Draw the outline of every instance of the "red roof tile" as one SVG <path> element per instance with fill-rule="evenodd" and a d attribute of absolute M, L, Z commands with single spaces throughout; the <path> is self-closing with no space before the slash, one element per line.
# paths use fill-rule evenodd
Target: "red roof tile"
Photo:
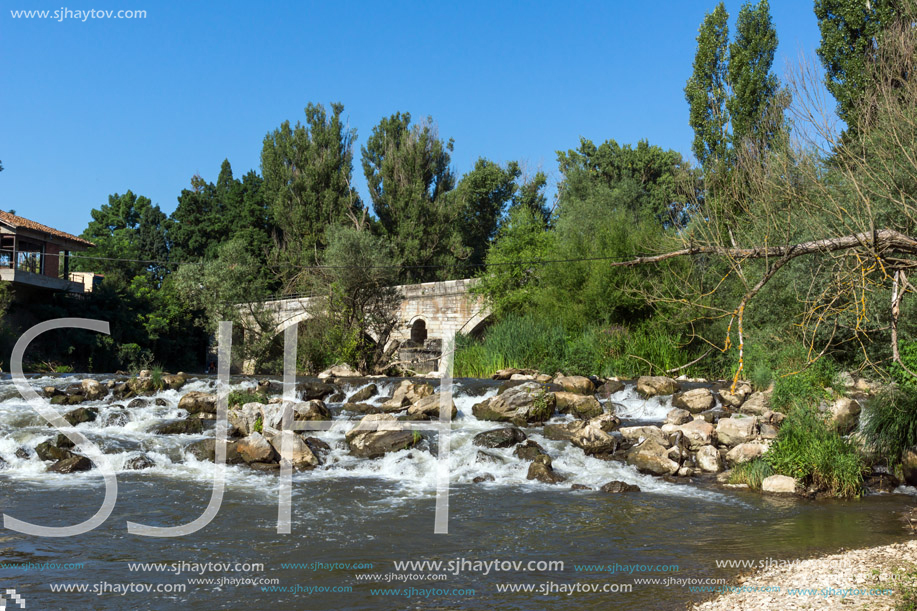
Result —
<path fill-rule="evenodd" d="M 0 211 L 0 221 L 15 228 L 22 228 L 47 234 L 56 238 L 88 247 L 94 246 L 94 244 L 86 240 L 68 233 L 54 229 L 50 227 L 16 215 L 8 212 Z"/>

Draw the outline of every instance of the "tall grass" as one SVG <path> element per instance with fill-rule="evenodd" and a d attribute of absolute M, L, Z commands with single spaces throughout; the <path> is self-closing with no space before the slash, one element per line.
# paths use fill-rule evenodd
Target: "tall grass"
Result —
<path fill-rule="evenodd" d="M 792 409 L 782 424 L 776 441 L 764 457 L 776 473 L 793 477 L 807 485 L 812 485 L 834 496 L 843 497 L 858 496 L 862 489 L 862 479 L 865 468 L 864 461 L 853 444 L 831 428 L 820 413 L 812 407 L 798 405 Z"/>
<path fill-rule="evenodd" d="M 629 330 L 622 327 L 609 327 L 591 326 L 572 332 L 566 331 L 560 323 L 530 316 L 508 316 L 490 328 L 483 340 L 478 341 L 464 336 L 458 336 L 454 375 L 462 377 L 488 377 L 498 370 L 511 367 L 536 369 L 546 373 L 561 371 L 570 374 L 633 377 L 650 373 L 659 374 L 693 359 L 683 348 L 679 336 L 657 327 L 644 326 Z"/>
<path fill-rule="evenodd" d="M 869 448 L 875 452 L 877 456 L 885 458 L 889 466 L 893 468 L 900 464 L 904 451 L 917 444 L 917 390 L 907 387 L 899 387 L 885 390 L 868 401 L 864 414 L 863 434 Z"/>

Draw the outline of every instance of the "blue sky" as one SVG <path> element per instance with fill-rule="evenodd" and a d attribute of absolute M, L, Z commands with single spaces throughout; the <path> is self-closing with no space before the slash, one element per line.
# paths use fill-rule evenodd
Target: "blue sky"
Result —
<path fill-rule="evenodd" d="M 0 144 L 0 208 L 78 234 L 110 194 L 131 189 L 171 212 L 194 173 L 214 181 L 223 158 L 229 159 L 237 176 L 258 167 L 263 136 L 286 119 L 301 120 L 306 103 L 343 102 L 350 125 L 358 130 L 354 177 L 359 190 L 366 196 L 358 150 L 381 117 L 407 110 L 416 118 L 432 116 L 444 138 L 455 138 L 454 168 L 461 175 L 482 155 L 498 162 L 520 160 L 533 172 L 541 167 L 556 182 L 556 150 L 576 147 L 580 137 L 629 143 L 643 139 L 690 156 L 691 133 L 682 88 L 691 71 L 698 25 L 716 2 L 695 0 L 646 2 L 456 2 L 436 4 L 397 2 L 336 3 L 332 2 L 162 2 L 147 0 L 58 0 L 58 4 L 29 0 L 3 0 L 0 12 Z M 781 75 L 787 62 L 818 47 L 818 29 L 810 1 L 773 0 L 771 8 L 780 41 L 775 68 Z M 146 19 L 13 19 L 13 9 L 146 9 Z M 733 22 L 742 2 L 726 1 Z"/>

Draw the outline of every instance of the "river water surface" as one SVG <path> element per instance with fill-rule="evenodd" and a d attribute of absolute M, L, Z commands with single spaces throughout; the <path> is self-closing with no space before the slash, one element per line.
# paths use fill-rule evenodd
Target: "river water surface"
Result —
<path fill-rule="evenodd" d="M 568 478 L 562 485 L 548 485 L 526 480 L 528 463 L 512 457 L 512 449 L 487 450 L 492 460 L 482 461 L 471 441 L 474 434 L 497 427 L 473 417 L 470 407 L 497 392 L 498 382 L 457 379 L 454 389 L 458 411 L 450 446 L 449 533 L 434 534 L 437 462 L 435 435 L 419 447 L 369 461 L 348 455 L 341 430 L 314 433 L 333 448 L 322 467 L 293 475 L 292 534 L 277 534 L 278 475 L 229 465 L 224 500 L 215 520 L 195 534 L 174 538 L 150 538 L 128 534 L 125 522 L 174 527 L 200 516 L 209 501 L 215 466 L 187 455 L 182 448 L 206 435 L 158 436 L 147 431 L 160 421 L 184 416 L 177 400 L 189 390 L 213 391 L 213 378 L 200 377 L 178 391 L 164 391 L 150 398 L 148 406 L 119 410 L 110 399 L 85 404 L 101 408 L 98 420 L 77 427 L 108 454 L 118 474 L 118 501 L 111 518 L 92 532 L 68 538 L 40 538 L 2 529 L 0 543 L 0 587 L 16 589 L 32 609 L 602 609 L 684 609 L 686 602 L 711 596 L 691 589 L 735 576 L 741 569 L 718 567 L 717 561 L 777 562 L 901 540 L 908 536 L 896 514 L 914 503 L 908 495 L 875 495 L 851 502 L 791 500 L 703 485 L 672 483 L 641 474 L 627 464 L 590 458 L 569 444 L 543 439 L 537 427 L 525 431 L 554 457 L 554 469 Z M 6 464 L 0 475 L 0 510 L 7 515 L 45 526 L 73 525 L 90 517 L 101 505 L 105 485 L 96 471 L 64 475 L 50 474 L 30 449 L 57 434 L 18 394 L 8 378 L 0 382 L 0 455 Z M 628 387 L 611 398 L 623 420 L 661 422 L 668 410 L 667 398 L 643 401 Z M 612 495 L 596 490 L 611 479 L 637 484 L 642 492 Z M 63 388 L 85 376 L 30 378 L 35 389 L 51 384 Z M 125 462 L 144 453 L 156 466 L 142 471 L 124 470 Z M 254 388 L 255 379 L 233 379 L 233 388 Z M 401 561 L 443 563 L 436 566 L 395 567 Z M 371 380 L 389 395 L 396 380 Z M 370 381 L 353 381 L 342 388 L 349 395 Z M 494 481 L 475 483 L 474 478 L 490 475 Z M 573 483 L 597 489 L 572 491 Z M 332 404 L 337 419 L 347 418 Z"/>

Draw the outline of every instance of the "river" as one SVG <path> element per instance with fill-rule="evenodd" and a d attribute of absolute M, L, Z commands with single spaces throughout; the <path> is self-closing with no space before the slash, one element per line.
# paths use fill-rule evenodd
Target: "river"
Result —
<path fill-rule="evenodd" d="M 639 473 L 630 465 L 587 457 L 573 445 L 543 438 L 536 427 L 525 431 L 552 455 L 554 469 L 568 479 L 561 485 L 550 485 L 526 480 L 528 463 L 512 456 L 512 448 L 488 450 L 494 460 L 481 461 L 471 437 L 496 426 L 473 417 L 471 406 L 498 391 L 498 381 L 456 380 L 454 390 L 458 415 L 452 426 L 449 459 L 448 534 L 434 534 L 437 476 L 435 434 L 418 447 L 371 460 L 351 457 L 343 441 L 346 428 L 312 433 L 333 448 L 320 468 L 293 475 L 292 534 L 277 534 L 279 475 L 228 465 L 224 501 L 212 523 L 194 534 L 173 538 L 150 538 L 127 533 L 126 521 L 159 526 L 183 525 L 201 514 L 209 501 L 215 466 L 184 454 L 183 447 L 208 435 L 153 435 L 149 429 L 160 422 L 185 415 L 176 404 L 190 390 L 213 391 L 215 380 L 202 375 L 180 389 L 157 393 L 143 406 L 122 410 L 109 399 L 81 404 L 100 408 L 98 420 L 77 427 L 104 450 L 118 474 L 118 499 L 112 515 L 98 528 L 75 537 L 39 538 L 4 528 L 0 537 L 0 586 L 15 589 L 32 609 L 521 609 L 684 609 L 686 602 L 711 596 L 691 590 L 712 580 L 734 577 L 741 569 L 718 567 L 717 561 L 780 562 L 851 548 L 896 542 L 908 536 L 896 514 L 913 504 L 913 497 L 901 494 L 870 495 L 854 501 L 808 501 L 719 488 L 709 483 L 674 483 Z M 8 377 L 0 382 L 0 500 L 3 514 L 45 526 L 64 526 L 84 521 L 97 511 L 103 499 L 104 483 L 98 471 L 52 475 L 30 449 L 58 434 L 20 397 Z M 668 398 L 642 400 L 629 385 L 610 399 L 624 421 L 660 423 L 669 409 Z M 342 388 L 348 396 L 370 381 L 380 386 L 379 397 L 390 393 L 397 380 L 348 380 Z M 87 376 L 31 377 L 35 389 L 50 385 L 62 388 Z M 596 490 L 611 479 L 639 485 L 640 493 L 610 494 Z M 143 454 L 155 463 L 141 472 L 124 468 L 129 460 Z M 233 378 L 233 389 L 255 388 L 256 378 Z M 436 566 L 395 567 L 402 562 L 441 562 Z M 330 403 L 337 420 L 354 418 Z M 577 483 L 594 490 L 570 490 Z M 488 474 L 494 481 L 473 481 Z M 92 376 L 103 382 L 114 376 Z"/>

